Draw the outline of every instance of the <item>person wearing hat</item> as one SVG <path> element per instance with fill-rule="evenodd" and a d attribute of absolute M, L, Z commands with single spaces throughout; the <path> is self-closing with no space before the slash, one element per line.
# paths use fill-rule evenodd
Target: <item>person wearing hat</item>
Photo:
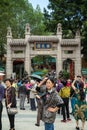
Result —
<path fill-rule="evenodd" d="M 36 95 L 35 97 L 36 91 L 36 87 L 35 82 L 36 84 L 35 80 L 31 80 L 30 83 L 31 84 L 31 88 L 29 88 L 30 92 L 30 108 L 32 111 L 36 111 L 36 105 L 35 101 Z"/>

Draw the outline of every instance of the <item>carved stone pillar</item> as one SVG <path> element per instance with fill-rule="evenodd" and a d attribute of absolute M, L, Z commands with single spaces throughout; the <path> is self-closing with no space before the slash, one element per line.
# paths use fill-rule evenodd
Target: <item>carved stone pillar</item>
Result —
<path fill-rule="evenodd" d="M 57 55 L 56 62 L 56 67 L 57 77 L 59 73 L 62 69 L 62 62 L 61 49 L 60 43 L 58 43 Z"/>
<path fill-rule="evenodd" d="M 79 52 L 79 50 L 77 50 L 76 54 L 75 67 L 75 75 L 81 75 L 81 58 Z"/>
<path fill-rule="evenodd" d="M 76 55 L 75 68 L 75 74 L 77 75 L 81 75 L 81 45 L 80 36 L 80 32 L 81 31 L 77 30 L 75 38 L 77 43 L 78 43 L 78 47 L 76 49 Z"/>
<path fill-rule="evenodd" d="M 61 24 L 60 22 L 57 26 L 57 36 L 59 40 L 57 46 L 57 52 L 56 65 L 57 77 L 59 73 L 62 69 L 62 58 L 61 51 L 61 47 L 62 33 L 62 29 Z"/>
<path fill-rule="evenodd" d="M 28 39 L 30 35 L 30 26 L 28 22 L 25 27 L 25 39 Z"/>
<path fill-rule="evenodd" d="M 24 66 L 25 72 L 26 70 L 29 75 L 30 75 L 31 69 L 31 64 L 30 51 L 30 46 L 29 42 L 30 34 L 30 26 L 28 22 L 25 27 L 25 39 L 26 45 L 25 58 L 25 62 Z"/>
<path fill-rule="evenodd" d="M 31 65 L 30 52 L 30 47 L 28 42 L 27 42 L 25 55 L 25 65 L 24 63 L 25 72 L 26 70 L 29 75 L 30 75 L 31 69 Z"/>
<path fill-rule="evenodd" d="M 11 48 L 10 44 L 12 41 L 12 35 L 11 28 L 9 26 L 7 29 L 7 52 L 6 65 L 6 77 L 9 78 L 10 78 L 13 70 L 12 69 L 12 60 L 11 57 L 12 59 L 11 54 Z"/>

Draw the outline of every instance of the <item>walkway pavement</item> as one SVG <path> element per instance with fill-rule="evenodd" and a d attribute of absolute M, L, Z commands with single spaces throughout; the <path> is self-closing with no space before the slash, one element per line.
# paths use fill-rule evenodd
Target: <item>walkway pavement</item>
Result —
<path fill-rule="evenodd" d="M 36 121 L 36 117 L 37 113 L 36 111 L 31 111 L 29 108 L 29 103 L 28 105 L 26 100 L 25 105 L 26 110 L 20 110 L 19 107 L 19 99 L 17 100 L 18 110 L 18 114 L 16 115 L 15 124 L 15 129 L 18 130 L 44 130 L 44 125 L 42 121 L 41 120 L 41 124 L 40 127 L 35 126 Z M 75 121 L 73 117 L 72 115 L 71 118 L 72 120 L 69 122 L 65 123 L 61 123 L 62 116 L 57 114 L 56 120 L 54 126 L 55 124 L 55 130 L 75 130 Z M 9 123 L 5 107 L 4 102 L 3 100 L 4 109 L 3 107 L 2 123 L 3 127 L 3 129 L 1 130 L 9 130 Z M 85 130 L 87 130 L 87 121 L 85 125 Z M 80 124 L 81 127 L 81 122 L 79 122 Z"/>

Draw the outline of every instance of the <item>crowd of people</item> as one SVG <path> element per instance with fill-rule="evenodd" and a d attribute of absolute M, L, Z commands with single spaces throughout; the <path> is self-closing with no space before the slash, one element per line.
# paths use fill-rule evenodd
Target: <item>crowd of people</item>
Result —
<path fill-rule="evenodd" d="M 25 110 L 25 100 L 27 97 L 27 103 L 29 103 L 31 112 L 32 111 L 37 111 L 36 123 L 35 124 L 36 126 L 40 126 L 40 120 L 42 120 L 44 122 L 45 130 L 54 130 L 54 124 L 56 116 L 56 114 L 61 114 L 62 116 L 61 122 L 64 123 L 71 121 L 70 114 L 72 114 L 76 121 L 76 130 L 80 130 L 79 125 L 79 121 L 80 119 L 82 123 L 82 127 L 81 130 L 84 130 L 85 121 L 87 120 L 87 87 L 85 83 L 85 82 L 81 76 L 74 76 L 76 77 L 72 80 L 68 79 L 55 79 L 55 75 L 51 74 L 53 75 L 46 75 L 42 80 L 35 78 L 31 79 L 28 77 L 29 78 L 24 78 L 19 80 L 7 79 L 4 82 L 6 87 L 3 87 L 2 82 L 0 82 L 0 130 L 2 130 L 2 114 L 3 106 L 2 101 L 4 97 L 5 99 L 6 109 L 11 108 L 9 107 L 15 108 L 17 107 L 17 103 L 16 99 L 19 98 L 20 104 L 20 110 Z M 15 115 L 10 115 L 7 110 L 7 113 L 10 125 L 10 130 L 15 130 Z M 72 110 L 70 113 L 70 106 L 71 105 Z"/>

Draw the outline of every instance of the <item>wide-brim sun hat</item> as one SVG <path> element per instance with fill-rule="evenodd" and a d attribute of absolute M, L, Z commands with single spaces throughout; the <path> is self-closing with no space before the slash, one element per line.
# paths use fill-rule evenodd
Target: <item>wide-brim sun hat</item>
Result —
<path fill-rule="evenodd" d="M 5 74 L 0 72 L 0 76 L 4 76 Z"/>

